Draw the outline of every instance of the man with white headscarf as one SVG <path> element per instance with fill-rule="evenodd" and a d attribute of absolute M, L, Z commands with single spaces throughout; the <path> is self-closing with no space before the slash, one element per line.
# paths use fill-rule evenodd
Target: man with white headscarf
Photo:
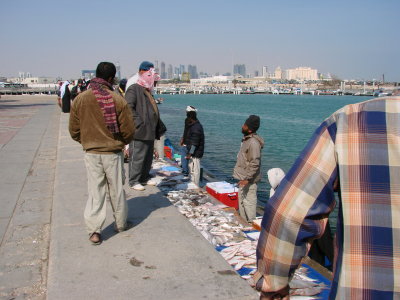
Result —
<path fill-rule="evenodd" d="M 138 77 L 137 82 L 126 88 L 125 98 L 132 111 L 136 127 L 134 138 L 129 147 L 130 155 L 131 159 L 129 165 L 129 184 L 132 189 L 142 191 L 145 189 L 144 185 L 155 185 L 155 181 L 151 180 L 150 172 L 153 158 L 154 144 L 154 140 L 159 138 L 159 133 L 156 128 L 159 128 L 160 118 L 157 105 L 151 93 L 154 87 L 154 82 L 160 79 L 156 72 L 155 74 L 153 63 L 144 60 L 139 67 Z"/>
<path fill-rule="evenodd" d="M 187 118 L 185 119 L 184 130 L 180 143 L 181 149 L 180 148 L 181 156 L 181 160 L 182 174 L 186 177 L 190 176 L 189 175 L 189 161 L 187 158 L 188 154 L 187 143 L 186 138 L 187 140 L 187 134 L 189 123 L 188 113 L 192 111 L 197 113 L 197 109 L 193 106 L 187 106 L 186 108 L 186 112 Z"/>
<path fill-rule="evenodd" d="M 272 197 L 274 195 L 275 191 L 284 177 L 285 175 L 284 171 L 282 169 L 278 168 L 271 168 L 273 169 L 269 169 L 267 173 L 268 180 L 271 186 L 270 193 L 270 197 Z"/>
<path fill-rule="evenodd" d="M 70 83 L 67 79 L 62 85 L 60 89 L 60 93 L 61 103 L 62 112 L 67 113 L 71 112 L 70 111 L 71 103 L 71 94 L 69 88 Z"/>

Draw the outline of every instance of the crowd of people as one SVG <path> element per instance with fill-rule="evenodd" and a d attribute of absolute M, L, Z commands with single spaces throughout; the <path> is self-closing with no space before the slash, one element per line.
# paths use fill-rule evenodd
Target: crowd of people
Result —
<path fill-rule="evenodd" d="M 157 104 L 152 93 L 155 86 L 160 78 L 151 62 L 143 61 L 140 65 L 137 73 L 128 80 L 120 80 L 118 86 L 113 86 L 115 80 L 116 70 L 115 65 L 109 62 L 102 62 L 97 66 L 96 75 L 90 82 L 80 79 L 75 86 L 66 80 L 60 87 L 59 102 L 63 112 L 70 113 L 69 130 L 72 138 L 81 144 L 85 153 L 85 161 L 88 177 L 88 190 L 89 196 L 84 214 L 89 240 L 95 245 L 102 243 L 101 232 L 106 216 L 106 198 L 110 198 L 115 220 L 115 229 L 118 233 L 128 228 L 127 219 L 127 206 L 123 186 L 125 179 L 124 162 L 129 162 L 128 182 L 131 189 L 139 191 L 145 190 L 146 186 L 156 185 L 150 174 L 153 158 L 163 158 L 166 127 L 161 119 Z M 183 161 L 190 162 L 186 176 L 198 187 L 200 186 L 200 159 L 203 155 L 204 149 L 204 134 L 202 126 L 196 117 L 196 108 L 187 113 L 183 137 L 182 147 L 187 148 Z"/>
<path fill-rule="evenodd" d="M 330 237 L 328 217 L 336 205 L 335 191 L 339 193 L 339 210 L 333 264 L 333 278 L 330 294 L 331 299 L 394 299 L 400 297 L 400 266 L 398 259 L 400 252 L 400 201 L 399 175 L 400 155 L 400 97 L 386 97 L 346 106 L 334 113 L 321 124 L 289 172 L 285 175 L 281 169 L 273 169 L 268 175 L 273 189 L 265 207 L 257 251 L 257 271 L 254 277 L 256 286 L 261 293 L 261 299 L 289 299 L 288 282 L 315 240 L 326 234 Z M 123 186 L 125 179 L 123 167 L 124 153 L 129 153 L 129 187 L 142 192 L 148 185 L 156 184 L 149 175 L 154 155 L 163 152 L 163 144 L 157 145 L 166 132 L 152 91 L 159 78 L 151 62 L 145 61 L 140 64 L 138 72 L 128 80 L 121 80 L 117 88 L 113 87 L 116 71 L 114 64 L 104 61 L 97 66 L 96 75 L 89 83 L 82 81 L 70 89 L 67 81 L 60 86 L 59 102 L 64 112 L 70 112 L 69 130 L 72 138 L 81 144 L 85 152 L 85 161 L 88 177 L 88 199 L 84 214 L 85 221 L 90 242 L 96 245 L 102 243 L 101 232 L 106 216 L 106 198 L 110 198 L 115 220 L 115 230 L 119 232 L 127 229 L 127 206 Z M 239 185 L 239 215 L 250 223 L 256 216 L 257 186 L 260 182 L 261 152 L 265 142 L 257 133 L 261 121 L 258 115 L 250 115 L 242 126 L 243 137 L 233 174 Z M 203 156 L 205 140 L 203 127 L 197 117 L 198 110 L 192 106 L 187 106 L 182 138 L 180 142 L 182 173 L 200 187 L 200 161 Z"/>

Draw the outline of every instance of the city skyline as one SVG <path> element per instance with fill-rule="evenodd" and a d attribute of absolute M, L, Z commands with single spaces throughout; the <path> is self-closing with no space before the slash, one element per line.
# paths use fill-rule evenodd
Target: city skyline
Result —
<path fill-rule="evenodd" d="M 70 78 L 78 77 L 82 69 L 95 69 L 99 61 L 111 61 L 120 64 L 122 77 L 128 77 L 136 72 L 141 60 L 164 62 L 166 74 L 170 65 L 177 67 L 181 65 L 197 66 L 197 73 L 232 73 L 234 64 L 244 64 L 248 74 L 261 73 L 264 65 L 273 70 L 279 65 L 283 70 L 307 65 L 324 74 L 329 73 L 343 79 L 381 80 L 383 73 L 386 81 L 400 81 L 400 62 L 397 58 L 397 50 L 400 44 L 397 31 L 400 21 L 397 16 L 400 6 L 400 2 L 395 0 L 374 1 L 370 0 L 337 1 L 327 3 L 314 0 L 300 2 L 291 0 L 280 3 L 265 1 L 240 2 L 234 0 L 229 2 L 204 0 L 200 3 L 190 3 L 183 1 L 153 1 L 151 6 L 141 3 L 110 2 L 102 0 L 81 2 L 74 0 L 67 2 L 68 6 L 55 5 L 52 1 L 44 0 L 39 3 L 17 0 L 3 2 L 0 14 L 0 36 L 2 40 L 2 50 L 0 60 L 0 76 L 17 77 L 19 71 L 29 72 L 35 76 L 42 76 Z"/>

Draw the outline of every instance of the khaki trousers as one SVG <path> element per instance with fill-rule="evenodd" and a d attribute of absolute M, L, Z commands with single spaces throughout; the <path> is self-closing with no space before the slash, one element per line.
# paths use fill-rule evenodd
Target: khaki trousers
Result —
<path fill-rule="evenodd" d="M 257 194 L 257 185 L 256 183 L 250 184 L 250 183 L 245 186 L 239 188 L 239 212 L 240 216 L 246 220 L 248 222 L 252 222 L 256 217 Z"/>
<path fill-rule="evenodd" d="M 127 205 L 123 185 L 124 181 L 123 156 L 123 152 L 115 154 L 101 154 L 85 153 L 85 163 L 87 171 L 88 183 L 88 199 L 84 213 L 84 217 L 88 233 L 91 234 L 95 232 L 100 233 L 106 218 L 106 200 L 109 196 L 117 229 L 122 229 L 126 227 L 127 212 Z"/>
<path fill-rule="evenodd" d="M 194 158 L 193 156 L 190 160 L 189 164 L 189 168 L 191 177 L 191 181 L 199 187 L 200 181 L 200 158 Z"/>

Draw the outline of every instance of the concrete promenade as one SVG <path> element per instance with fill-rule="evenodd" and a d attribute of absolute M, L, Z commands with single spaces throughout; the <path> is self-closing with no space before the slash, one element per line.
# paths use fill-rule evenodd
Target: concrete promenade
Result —
<path fill-rule="evenodd" d="M 86 173 L 81 146 L 70 138 L 67 128 L 69 114 L 61 114 L 53 96 L 3 96 L 0 102 L 0 240 L 0 299 L 258 299 L 257 293 L 233 271 L 228 264 L 187 220 L 169 202 L 157 188 L 151 187 L 142 192 L 133 191 L 126 187 L 129 210 L 128 218 L 135 226 L 125 232 L 117 234 L 113 231 L 113 217 L 109 206 L 103 233 L 104 242 L 99 246 L 94 246 L 89 243 L 84 224 L 83 215 L 87 194 Z"/>

